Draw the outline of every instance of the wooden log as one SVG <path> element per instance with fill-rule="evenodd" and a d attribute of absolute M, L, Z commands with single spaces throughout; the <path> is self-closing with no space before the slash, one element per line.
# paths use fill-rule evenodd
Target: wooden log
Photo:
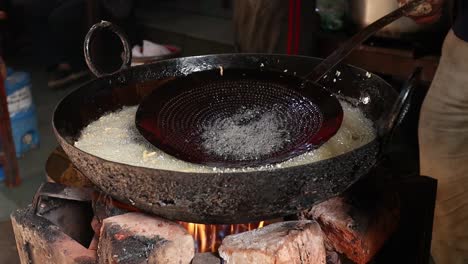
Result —
<path fill-rule="evenodd" d="M 331 249 L 343 254 L 349 259 L 358 264 L 364 264 L 369 262 L 377 254 L 384 244 L 397 229 L 400 215 L 399 199 L 397 193 L 389 190 L 385 191 L 368 186 L 363 186 L 351 190 L 351 191 L 339 197 L 332 198 L 315 206 L 309 210 L 304 211 L 299 215 L 299 219 L 312 219 L 318 222 L 326 238 L 327 248 Z"/>
<path fill-rule="evenodd" d="M 272 224 L 259 229 L 234 235 L 227 236 L 223 241 L 219 251 L 220 256 L 224 259 L 224 264 L 246 264 L 250 263 L 275 264 L 326 264 L 326 253 L 323 235 L 318 224 L 314 221 L 289 221 Z"/>
<path fill-rule="evenodd" d="M 90 250 L 84 247 L 78 242 L 63 232 L 61 228 L 55 225 L 48 220 L 35 214 L 30 206 L 26 208 L 18 210 L 11 215 L 11 219 L 15 236 L 19 256 L 22 264 L 33 263 L 54 264 L 58 263 L 69 264 L 91 264 L 96 263 L 96 251 Z"/>
<path fill-rule="evenodd" d="M 191 264 L 222 264 L 221 260 L 219 257 L 212 253 L 199 253 L 197 254 L 196 254 Z"/>
<path fill-rule="evenodd" d="M 174 222 L 155 217 L 149 216 L 139 213 L 128 213 L 107 218 L 103 222 L 98 247 L 98 263 L 132 263 L 136 264 L 151 263 L 182 264 L 190 264 L 195 254 L 195 247 L 193 239 L 182 226 Z"/>

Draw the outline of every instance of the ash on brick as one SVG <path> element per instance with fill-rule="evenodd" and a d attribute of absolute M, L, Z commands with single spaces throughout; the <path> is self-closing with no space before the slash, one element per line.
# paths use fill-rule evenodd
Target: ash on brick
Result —
<path fill-rule="evenodd" d="M 143 236 L 135 235 L 122 229 L 119 225 L 112 225 L 108 230 L 108 234 L 109 238 L 112 242 L 112 246 L 115 252 L 122 252 L 122 255 L 113 255 L 114 259 L 119 263 L 137 264 L 141 263 L 142 258 L 147 262 L 150 255 L 154 248 L 160 247 L 169 242 L 169 241 L 159 236 L 147 237 Z"/>

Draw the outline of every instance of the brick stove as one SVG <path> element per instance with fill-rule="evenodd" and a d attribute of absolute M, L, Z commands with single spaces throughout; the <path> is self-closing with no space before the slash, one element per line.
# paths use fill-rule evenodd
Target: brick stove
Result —
<path fill-rule="evenodd" d="M 131 205 L 123 204 L 96 190 L 92 184 L 72 166 L 65 154 L 59 148 L 50 157 L 47 163 L 48 182 L 43 184 L 36 194 L 31 205 L 15 212 L 11 216 L 21 263 L 190 263 L 194 264 L 247 263 L 428 263 L 436 187 L 436 180 L 418 175 L 395 175 L 388 164 L 382 164 L 370 175 L 339 197 L 332 198 L 296 215 L 262 222 L 238 225 L 204 225 L 166 220 L 153 215 L 147 215 Z"/>

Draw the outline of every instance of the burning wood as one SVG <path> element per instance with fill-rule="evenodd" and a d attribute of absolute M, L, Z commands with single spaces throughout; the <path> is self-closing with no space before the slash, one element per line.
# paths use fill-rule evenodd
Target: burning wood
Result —
<path fill-rule="evenodd" d="M 369 262 L 375 256 L 398 227 L 400 210 L 399 204 L 398 195 L 390 190 L 378 190 L 373 186 L 361 186 L 365 188 L 353 188 L 352 192 L 342 196 L 333 198 L 326 201 L 315 206 L 310 210 L 305 211 L 298 217 L 301 219 L 314 219 L 319 223 L 326 237 L 326 241 L 329 247 L 338 252 L 344 254 L 348 258 L 358 264 L 364 264 Z"/>
<path fill-rule="evenodd" d="M 266 223 L 263 221 L 258 223 L 241 224 L 221 225 L 209 225 L 190 223 L 183 222 L 179 222 L 194 238 L 196 242 L 196 251 L 201 253 L 210 252 L 216 252 L 221 244 L 222 240 L 228 235 L 237 234 L 244 232 L 253 230 L 258 228 L 262 228 Z"/>
<path fill-rule="evenodd" d="M 183 222 L 177 222 L 182 226 L 192 235 L 195 241 L 196 252 L 202 253 L 209 252 L 217 252 L 222 240 L 228 235 L 240 233 L 263 227 L 266 223 L 262 221 L 262 222 L 257 223 L 223 225 L 208 225 Z M 93 221 L 93 228 L 96 232 L 95 242 L 99 239 L 101 225 L 103 220 L 107 218 L 132 212 L 141 212 L 140 210 L 130 205 L 119 202 L 107 195 L 101 193 L 93 197 L 93 206 L 95 214 L 95 218 Z"/>
<path fill-rule="evenodd" d="M 192 260 L 195 254 L 195 250 L 193 238 L 189 235 L 183 227 L 174 222 L 155 217 L 148 216 L 140 213 L 128 213 L 126 214 L 110 217 L 105 219 L 101 228 L 101 233 L 98 246 L 98 263 L 136 263 L 134 264 L 144 263 L 189 264 Z"/>
<path fill-rule="evenodd" d="M 191 264 L 222 264 L 220 258 L 212 253 L 198 253 L 200 254 L 196 254 Z"/>
<path fill-rule="evenodd" d="M 312 264 L 326 264 L 326 253 L 323 235 L 318 224 L 314 221 L 291 221 L 272 224 L 264 228 L 226 237 L 223 241 L 219 251 L 220 255 L 224 260 L 226 264 L 246 263 L 281 264 L 291 263 Z"/>

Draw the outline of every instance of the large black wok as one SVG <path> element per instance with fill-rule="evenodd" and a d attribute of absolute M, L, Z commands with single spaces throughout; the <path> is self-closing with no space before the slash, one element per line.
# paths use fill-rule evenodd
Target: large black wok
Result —
<path fill-rule="evenodd" d="M 53 116 L 53 128 L 58 141 L 77 168 L 104 192 L 121 201 L 135 206 L 145 211 L 173 220 L 201 223 L 242 223 L 270 219 L 296 213 L 303 209 L 309 208 L 314 204 L 341 193 L 360 178 L 368 173 L 381 155 L 393 125 L 401 121 L 402 115 L 394 115 L 401 112 L 402 101 L 398 104 L 398 93 L 387 83 L 376 75 L 368 76 L 365 70 L 346 65 L 340 65 L 337 69 L 342 74 L 334 80 L 333 75 L 323 79 L 319 83 L 338 95 L 351 98 L 349 102 L 359 107 L 374 124 L 380 135 L 373 141 L 348 153 L 329 159 L 305 165 L 268 171 L 225 173 L 191 173 L 144 168 L 127 165 L 99 158 L 74 147 L 74 141 L 78 139 L 81 130 L 91 122 L 108 112 L 117 110 L 124 106 L 136 105 L 154 89 L 175 77 L 197 71 L 216 69 L 220 64 L 225 68 L 256 69 L 262 64 L 269 70 L 277 70 L 288 69 L 300 76 L 306 75 L 321 59 L 296 56 L 252 54 L 221 54 L 172 59 L 125 69 L 93 80 L 67 95 L 58 105 Z M 409 82 L 399 99 L 406 99 L 412 82 Z"/>

